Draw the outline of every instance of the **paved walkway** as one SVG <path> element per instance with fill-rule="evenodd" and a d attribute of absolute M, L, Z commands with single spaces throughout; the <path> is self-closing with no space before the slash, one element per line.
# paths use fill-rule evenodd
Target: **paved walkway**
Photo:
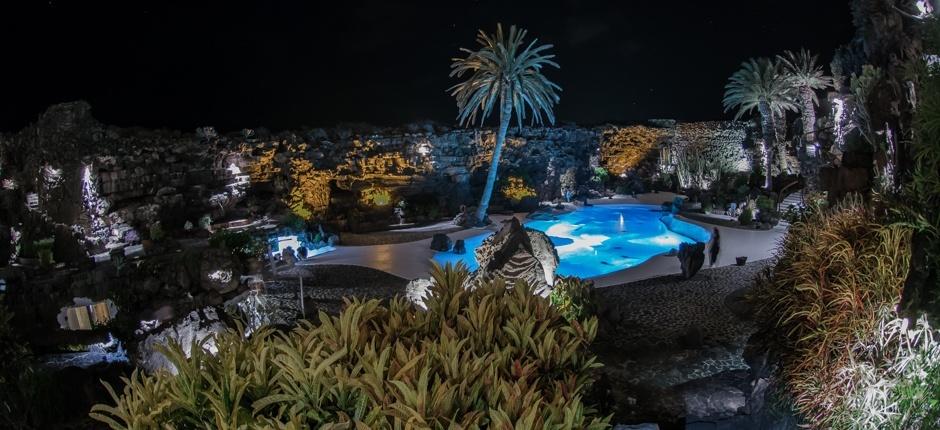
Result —
<path fill-rule="evenodd" d="M 338 245 L 337 250 L 303 262 L 304 265 L 339 264 L 371 267 L 407 279 L 428 277 L 434 252 L 430 248 L 430 238 L 413 242 L 383 245 L 344 247 Z M 721 250 L 716 267 L 734 265 L 736 256 L 747 256 L 749 262 L 773 257 L 778 244 L 787 229 L 783 225 L 770 230 L 763 231 L 718 227 L 721 237 Z M 681 272 L 679 261 L 675 256 L 657 256 L 638 266 L 595 278 L 595 286 L 602 287 L 621 284 Z M 590 200 L 590 204 L 622 204 L 626 203 L 659 204 L 665 201 L 671 201 L 675 195 L 671 193 L 642 194 L 636 197 Z M 473 228 L 447 234 L 454 240 L 476 236 L 488 229 L 493 231 L 507 216 L 492 216 L 495 222 L 486 228 Z M 685 221 L 702 226 L 711 232 L 714 226 L 698 221 L 681 218 Z M 525 220 L 524 214 L 515 214 L 521 220 Z"/>

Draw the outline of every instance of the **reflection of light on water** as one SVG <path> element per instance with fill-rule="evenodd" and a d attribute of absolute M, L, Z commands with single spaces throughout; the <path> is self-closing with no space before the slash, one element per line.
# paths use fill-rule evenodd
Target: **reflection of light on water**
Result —
<path fill-rule="evenodd" d="M 555 248 L 560 257 L 569 254 L 581 251 L 589 251 L 593 250 L 596 253 L 595 247 L 600 245 L 609 239 L 609 236 L 601 235 L 583 234 L 577 235 L 572 232 L 582 226 L 565 222 L 559 222 L 545 230 L 546 235 L 569 239 L 573 242 Z"/>
<path fill-rule="evenodd" d="M 556 274 L 586 278 L 599 276 L 636 266 L 656 256 L 665 254 L 676 249 L 683 242 L 707 241 L 709 236 L 707 231 L 698 226 L 664 216 L 657 208 L 640 205 L 612 205 L 585 208 L 563 215 L 552 221 L 536 220 L 525 223 L 526 227 L 546 233 L 554 245 L 561 261 Z M 462 262 L 474 269 L 478 267 L 474 251 L 491 232 L 465 239 L 466 254 L 456 254 L 452 252 L 437 252 L 433 258 L 439 264 Z M 630 219 L 630 229 L 626 228 L 626 219 Z"/>
<path fill-rule="evenodd" d="M 663 235 L 641 238 L 632 239 L 628 242 L 639 245 L 651 245 L 671 247 L 677 247 L 682 241 L 679 237 L 673 234 L 663 234 Z"/>

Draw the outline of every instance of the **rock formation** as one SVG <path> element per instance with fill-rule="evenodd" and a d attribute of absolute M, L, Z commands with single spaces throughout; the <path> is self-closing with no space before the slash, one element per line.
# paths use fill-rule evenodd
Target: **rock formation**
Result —
<path fill-rule="evenodd" d="M 136 360 L 139 367 L 150 373 L 160 370 L 167 370 L 173 373 L 177 372 L 175 367 L 164 354 L 158 351 L 157 346 L 167 346 L 172 342 L 180 343 L 187 357 L 190 356 L 194 342 L 197 346 L 201 343 L 203 348 L 212 353 L 216 350 L 214 338 L 206 339 L 215 334 L 222 332 L 226 327 L 219 318 L 215 308 L 209 307 L 193 311 L 177 323 L 148 335 L 144 341 L 140 343 Z"/>
<path fill-rule="evenodd" d="M 705 259 L 704 250 L 705 252 L 705 243 L 698 242 L 693 244 L 684 243 L 680 244 L 677 256 L 681 264 L 682 276 L 687 279 L 688 279 L 695 275 L 701 268 Z"/>
<path fill-rule="evenodd" d="M 545 292 L 553 285 L 556 270 L 559 263 L 559 257 L 548 236 L 539 231 L 524 228 L 517 218 L 513 217 L 505 221 L 498 232 L 484 240 L 482 244 L 476 248 L 475 253 L 480 268 L 474 273 L 473 279 L 498 276 L 511 281 L 522 280 L 536 286 L 538 291 Z"/>

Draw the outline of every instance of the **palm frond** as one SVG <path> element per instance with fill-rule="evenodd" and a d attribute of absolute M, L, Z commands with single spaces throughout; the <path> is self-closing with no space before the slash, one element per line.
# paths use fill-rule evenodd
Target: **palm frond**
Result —
<path fill-rule="evenodd" d="M 794 90 L 784 74 L 780 63 L 766 58 L 750 59 L 741 64 L 741 68 L 730 77 L 725 89 L 723 105 L 726 112 L 737 109 L 735 119 L 739 119 L 744 115 L 758 108 L 761 103 L 767 103 L 773 114 L 778 117 L 787 111 L 797 112 L 797 106 Z"/>
<path fill-rule="evenodd" d="M 554 125 L 555 118 L 553 110 L 559 99 L 560 87 L 546 78 L 541 71 L 547 66 L 561 68 L 553 59 L 555 55 L 546 53 L 554 46 L 549 44 L 539 45 L 537 38 L 525 46 L 524 41 L 527 32 L 512 25 L 506 34 L 499 23 L 493 35 L 480 30 L 476 39 L 481 48 L 476 51 L 460 48 L 467 56 L 463 58 L 453 58 L 450 76 L 460 78 L 469 75 L 466 80 L 451 87 L 446 90 L 457 99 L 458 111 L 457 121 L 461 125 L 471 125 L 485 121 L 493 111 L 498 102 L 509 101 L 520 128 L 530 112 L 533 124 L 541 125 L 545 121 Z"/>

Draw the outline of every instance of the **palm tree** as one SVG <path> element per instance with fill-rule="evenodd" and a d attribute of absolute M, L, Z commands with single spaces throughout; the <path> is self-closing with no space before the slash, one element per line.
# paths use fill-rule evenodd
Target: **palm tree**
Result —
<path fill-rule="evenodd" d="M 523 40 L 528 32 L 511 26 L 507 35 L 501 25 L 497 24 L 496 33 L 491 35 L 480 30 L 476 40 L 481 46 L 478 51 L 461 48 L 467 54 L 467 58 L 453 58 L 450 76 L 460 78 L 467 73 L 471 74 L 466 80 L 447 89 L 457 100 L 459 125 L 463 126 L 485 121 L 498 101 L 500 123 L 487 180 L 476 215 L 476 221 L 483 224 L 496 180 L 501 151 L 514 112 L 520 128 L 529 110 L 534 124 L 542 124 L 543 113 L 549 123 L 554 124 L 553 106 L 559 101 L 558 93 L 562 89 L 542 75 L 542 68 L 546 66 L 561 67 L 551 59 L 555 56 L 545 53 L 552 45 L 536 45 L 537 39 L 524 46 Z"/>
<path fill-rule="evenodd" d="M 767 58 L 750 59 L 742 64 L 741 68 L 730 77 L 725 89 L 723 104 L 726 112 L 737 108 L 736 120 L 756 109 L 760 115 L 764 141 L 765 173 L 765 188 L 769 190 L 772 186 L 773 152 L 777 143 L 775 123 L 777 118 L 782 118 L 787 111 L 797 112 L 797 107 L 793 100 L 793 92 L 788 80 L 783 73 L 780 64 Z"/>
<path fill-rule="evenodd" d="M 789 80 L 792 88 L 798 93 L 803 125 L 803 135 L 805 143 L 812 144 L 816 143 L 815 127 L 816 119 L 815 108 L 819 103 L 816 91 L 825 89 L 833 86 L 833 78 L 824 75 L 822 66 L 817 65 L 817 56 L 812 54 L 807 49 L 802 49 L 798 52 L 785 51 L 784 55 L 776 57 L 782 63 L 784 74 Z"/>

